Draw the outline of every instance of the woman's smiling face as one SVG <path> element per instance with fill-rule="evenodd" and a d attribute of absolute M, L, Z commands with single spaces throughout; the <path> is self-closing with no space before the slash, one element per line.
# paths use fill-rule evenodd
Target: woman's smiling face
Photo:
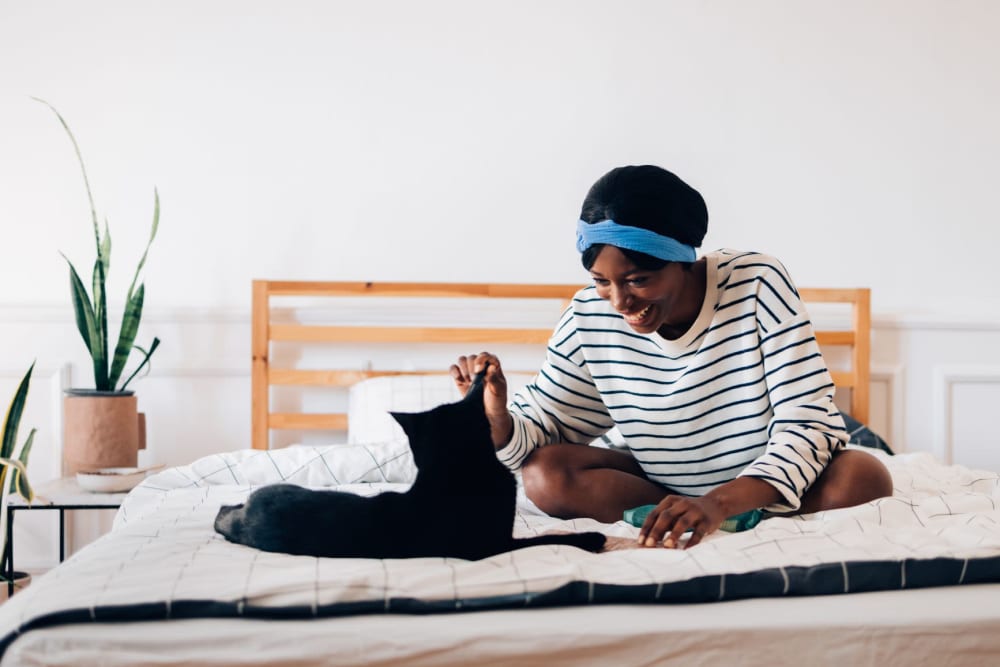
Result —
<path fill-rule="evenodd" d="M 600 250 L 590 269 L 598 295 L 609 301 L 614 309 L 621 314 L 630 327 L 639 333 L 650 334 L 664 327 L 669 330 L 688 325 L 694 320 L 700 307 L 700 300 L 692 315 L 692 305 L 685 292 L 690 274 L 679 263 L 673 262 L 658 270 L 644 270 L 639 268 L 615 246 L 607 245 Z"/>

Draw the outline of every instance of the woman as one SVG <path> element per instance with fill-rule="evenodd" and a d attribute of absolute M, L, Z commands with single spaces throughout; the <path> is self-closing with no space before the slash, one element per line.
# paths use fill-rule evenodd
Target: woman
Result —
<path fill-rule="evenodd" d="M 460 358 L 449 370 L 463 394 L 473 373 L 487 366 L 485 405 L 498 458 L 512 469 L 522 468 L 526 494 L 540 509 L 558 518 L 591 517 L 608 523 L 620 519 L 627 508 L 656 504 L 640 530 L 639 543 L 645 546 L 676 546 L 683 532 L 693 531 L 685 546 L 694 546 L 731 516 L 759 507 L 777 513 L 806 513 L 863 503 L 893 493 L 888 471 L 873 455 L 843 449 L 848 437 L 833 399 L 834 387 L 814 336 L 812 326 L 785 268 L 775 259 L 764 254 L 723 250 L 695 256 L 707 229 L 707 210 L 701 195 L 673 174 L 656 166 L 628 166 L 612 170 L 596 182 L 585 199 L 577 229 L 577 247 L 594 283 L 577 294 L 554 331 L 540 375 L 508 405 L 506 385 L 499 359 L 489 352 Z M 586 445 L 616 425 L 631 453 Z"/>

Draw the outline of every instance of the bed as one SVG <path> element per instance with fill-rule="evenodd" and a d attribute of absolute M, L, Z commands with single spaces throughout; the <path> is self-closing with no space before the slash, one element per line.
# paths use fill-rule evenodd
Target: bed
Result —
<path fill-rule="evenodd" d="M 411 457 L 384 411 L 416 409 L 454 396 L 444 369 L 458 354 L 488 349 L 500 353 L 515 383 L 528 381 L 559 311 L 579 287 L 564 285 L 403 284 L 254 281 L 252 328 L 252 447 L 214 455 L 152 475 L 127 496 L 112 530 L 0 606 L 1 665 L 419 665 L 796 664 L 987 664 L 1000 660 L 1000 474 L 942 464 L 927 455 L 870 451 L 884 461 L 893 475 L 894 496 L 854 508 L 764 521 L 749 532 L 715 534 L 690 551 L 615 549 L 596 555 L 565 547 L 539 546 L 474 562 L 446 559 L 318 559 L 265 553 L 226 543 L 210 526 L 217 508 L 264 484 L 285 481 L 370 494 L 405 488 L 414 473 Z M 844 409 L 864 424 L 868 418 L 869 294 L 862 290 L 802 290 L 839 385 Z M 560 521 L 540 513 L 522 496 L 513 528 L 519 536 L 554 530 L 600 530 L 626 543 L 637 531 L 623 522 Z M 617 446 L 613 436 L 597 446 Z"/>

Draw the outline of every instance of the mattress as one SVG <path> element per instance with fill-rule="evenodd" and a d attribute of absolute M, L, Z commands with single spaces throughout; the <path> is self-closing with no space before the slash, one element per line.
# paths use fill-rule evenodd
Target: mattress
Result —
<path fill-rule="evenodd" d="M 309 620 L 195 619 L 117 624 L 78 624 L 33 630 L 11 644 L 1 664 L 44 667 L 132 667 L 137 665 L 226 667 L 240 665 L 297 666 L 402 665 L 443 667 L 544 664 L 548 667 L 576 666 L 725 664 L 766 667 L 785 665 L 917 665 L 984 666 L 1000 661 L 1000 584 L 987 584 L 841 595 L 751 599 L 699 604 L 582 606 L 427 615 L 363 615 Z"/>
<path fill-rule="evenodd" d="M 260 485 L 281 481 L 368 494 L 404 488 L 413 471 L 404 448 L 387 444 L 240 451 L 216 455 L 150 477 L 126 497 L 112 530 L 0 606 L 0 642 L 4 665 L 229 664 L 290 665 L 363 664 L 498 664 L 543 661 L 547 664 L 632 664 L 733 661 L 737 664 L 774 664 L 785 659 L 880 664 L 913 664 L 917 657 L 952 664 L 981 664 L 984 656 L 1000 656 L 996 636 L 1000 635 L 1000 474 L 940 464 L 927 455 L 881 456 L 893 476 L 895 495 L 860 506 L 805 516 L 772 518 L 741 534 L 716 533 L 689 550 L 623 548 L 595 555 L 565 546 L 535 546 L 477 561 L 441 558 L 387 560 L 315 558 L 266 553 L 227 542 L 211 529 L 218 506 L 240 500 Z M 623 522 L 561 521 L 540 513 L 522 497 L 512 529 L 520 537 L 553 530 L 601 530 L 625 545 L 633 544 L 637 529 Z"/>

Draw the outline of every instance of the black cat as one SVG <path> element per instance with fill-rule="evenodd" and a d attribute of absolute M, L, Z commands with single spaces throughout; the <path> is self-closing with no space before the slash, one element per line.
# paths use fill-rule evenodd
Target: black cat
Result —
<path fill-rule="evenodd" d="M 291 484 L 268 485 L 251 493 L 244 505 L 222 506 L 215 520 L 215 530 L 231 541 L 267 551 L 326 557 L 402 558 L 434 556 L 476 560 L 515 549 L 542 544 L 565 544 L 596 552 L 604 546 L 605 535 L 595 532 L 545 535 L 522 539 L 512 538 L 517 486 L 513 475 L 496 457 L 483 407 L 483 373 L 478 374 L 463 400 L 420 413 L 391 413 L 407 434 L 418 472 L 412 487 L 404 493 L 388 492 L 368 498 L 344 492 L 311 490 Z"/>

